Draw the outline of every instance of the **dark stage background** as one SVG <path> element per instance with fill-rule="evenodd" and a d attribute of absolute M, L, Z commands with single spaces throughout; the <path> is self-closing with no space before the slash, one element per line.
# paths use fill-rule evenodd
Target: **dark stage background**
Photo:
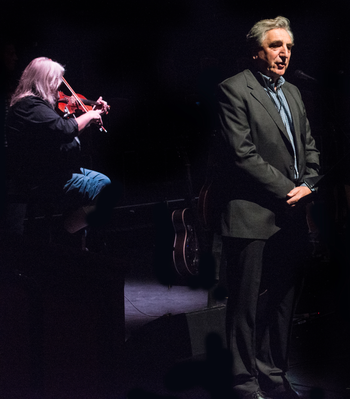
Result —
<path fill-rule="evenodd" d="M 93 128 L 85 136 L 86 165 L 107 173 L 111 178 L 123 182 L 125 203 L 132 202 L 171 199 L 186 195 L 186 173 L 182 149 L 189 155 L 195 196 L 203 183 L 207 160 L 207 150 L 213 121 L 210 110 L 215 84 L 250 65 L 245 45 L 245 35 L 257 20 L 283 15 L 290 19 L 295 38 L 291 64 L 285 77 L 302 90 L 315 136 L 322 150 L 326 143 L 327 151 L 322 154 L 326 168 L 333 161 L 334 117 L 337 124 L 341 118 L 346 119 L 348 112 L 342 100 L 349 78 L 348 35 L 346 24 L 346 13 L 349 8 L 344 2 L 329 2 L 321 5 L 316 2 L 262 4 L 222 0 L 184 1 L 155 0 L 151 1 L 80 2 L 14 1 L 2 6 L 2 33 L 5 42 L 14 42 L 18 57 L 17 76 L 34 57 L 47 56 L 66 66 L 66 78 L 75 91 L 90 99 L 96 99 L 100 94 L 111 104 L 111 113 L 103 119 L 109 133 L 105 134 Z M 318 80 L 318 84 L 294 77 L 295 70 L 300 70 Z"/>
<path fill-rule="evenodd" d="M 290 19 L 296 41 L 286 79 L 298 86 L 302 93 L 313 133 L 321 153 L 322 173 L 326 172 L 349 150 L 350 106 L 350 71 L 348 13 L 350 7 L 347 1 L 335 0 L 326 2 L 308 1 L 290 1 L 258 2 L 219 0 L 148 0 L 69 2 L 7 0 L 0 5 L 0 31 L 3 50 L 7 44 L 15 45 L 18 61 L 14 73 L 10 76 L 3 72 L 4 83 L 16 83 L 22 71 L 33 58 L 45 56 L 62 63 L 66 69 L 65 77 L 76 92 L 94 100 L 101 95 L 111 106 L 110 114 L 103 118 L 107 134 L 92 126 L 82 135 L 83 149 L 82 165 L 105 173 L 122 186 L 122 196 L 117 205 L 112 228 L 107 229 L 107 250 L 123 265 L 124 259 L 130 275 L 140 279 L 153 273 L 154 227 L 154 209 L 149 204 L 179 206 L 188 194 L 188 170 L 192 178 L 194 195 L 198 196 L 205 179 L 212 133 L 216 123 L 212 112 L 213 96 L 217 83 L 249 66 L 249 55 L 246 51 L 245 36 L 254 23 L 261 19 L 283 15 Z M 349 166 L 346 160 L 333 172 L 314 210 L 322 238 L 315 246 L 304 297 L 299 309 L 301 314 L 315 310 L 332 316 L 336 311 L 342 323 L 349 320 L 349 210 L 344 193 L 344 182 L 350 185 Z M 347 363 L 348 345 L 346 338 L 349 324 L 343 329 L 327 319 L 321 326 L 317 325 L 307 333 L 305 347 L 313 353 L 318 353 L 315 362 L 323 355 L 329 336 L 334 337 L 334 346 L 339 346 L 341 354 Z M 299 70 L 314 79 L 300 79 L 294 73 Z M 4 188 L 4 165 L 0 165 L 0 185 Z M 163 234 L 155 244 L 168 244 L 168 237 Z M 333 368 L 331 375 L 346 370 L 339 361 L 339 368 Z M 1 106 L 1 130 L 5 112 Z M 139 300 L 147 303 L 148 293 Z M 186 166 L 187 157 L 191 163 L 190 171 Z M 163 222 L 163 207 L 158 213 Z M 173 240 L 167 248 L 171 254 Z M 322 339 L 314 340 L 317 333 Z M 166 222 L 159 227 L 166 229 Z M 304 373 L 302 366 L 297 372 Z"/>

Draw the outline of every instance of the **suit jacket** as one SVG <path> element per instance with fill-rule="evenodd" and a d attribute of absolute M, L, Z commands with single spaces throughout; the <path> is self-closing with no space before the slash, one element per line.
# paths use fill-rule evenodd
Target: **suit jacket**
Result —
<path fill-rule="evenodd" d="M 219 118 L 219 132 L 218 174 L 221 188 L 220 197 L 222 206 L 221 225 L 221 233 L 225 236 L 258 239 L 268 239 L 281 228 L 287 226 L 297 215 L 297 211 L 290 212 L 286 205 L 286 195 L 291 189 L 318 175 L 319 161 L 319 154 L 312 136 L 304 105 L 299 91 L 295 86 L 286 82 L 282 87 L 291 111 L 295 133 L 294 142 L 296 150 L 299 174 L 298 182 L 294 177 L 294 152 L 284 124 L 275 106 L 252 71 L 246 70 L 220 83 L 218 90 Z"/>

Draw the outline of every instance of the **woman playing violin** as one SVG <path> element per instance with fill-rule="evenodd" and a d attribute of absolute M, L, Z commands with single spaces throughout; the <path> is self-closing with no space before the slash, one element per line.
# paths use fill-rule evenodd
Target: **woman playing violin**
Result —
<path fill-rule="evenodd" d="M 77 163 L 80 149 L 79 137 L 90 124 L 102 125 L 101 115 L 108 112 L 108 104 L 100 97 L 97 101 L 95 107 L 76 118 L 64 119 L 55 110 L 59 96 L 58 91 L 62 81 L 65 70 L 63 66 L 45 57 L 35 58 L 25 69 L 16 90 L 11 99 L 7 121 L 8 155 L 8 186 L 9 196 L 20 198 L 17 202 L 27 203 L 31 198 L 52 196 L 54 198 L 61 198 L 66 211 L 63 228 L 70 233 L 74 233 L 87 225 L 87 215 L 91 209 L 102 189 L 111 183 L 108 177 L 100 173 L 80 167 Z"/>

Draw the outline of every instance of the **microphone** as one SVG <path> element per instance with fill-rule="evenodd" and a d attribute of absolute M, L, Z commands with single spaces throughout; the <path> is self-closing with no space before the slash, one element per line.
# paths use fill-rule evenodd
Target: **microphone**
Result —
<path fill-rule="evenodd" d="M 312 81 L 316 82 L 318 81 L 314 78 L 306 74 L 300 70 L 296 70 L 294 74 L 294 76 L 300 79 L 308 80 L 312 80 Z"/>

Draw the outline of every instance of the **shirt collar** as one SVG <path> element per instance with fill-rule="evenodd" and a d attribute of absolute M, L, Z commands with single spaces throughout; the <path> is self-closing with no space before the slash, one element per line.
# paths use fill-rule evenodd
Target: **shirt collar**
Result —
<path fill-rule="evenodd" d="M 285 82 L 285 80 L 283 76 L 280 76 L 276 82 L 276 84 L 274 84 L 272 78 L 269 77 L 260 72 L 259 71 L 259 75 L 262 77 L 264 85 L 274 91 L 275 88 L 275 86 L 277 90 L 280 89 Z"/>

